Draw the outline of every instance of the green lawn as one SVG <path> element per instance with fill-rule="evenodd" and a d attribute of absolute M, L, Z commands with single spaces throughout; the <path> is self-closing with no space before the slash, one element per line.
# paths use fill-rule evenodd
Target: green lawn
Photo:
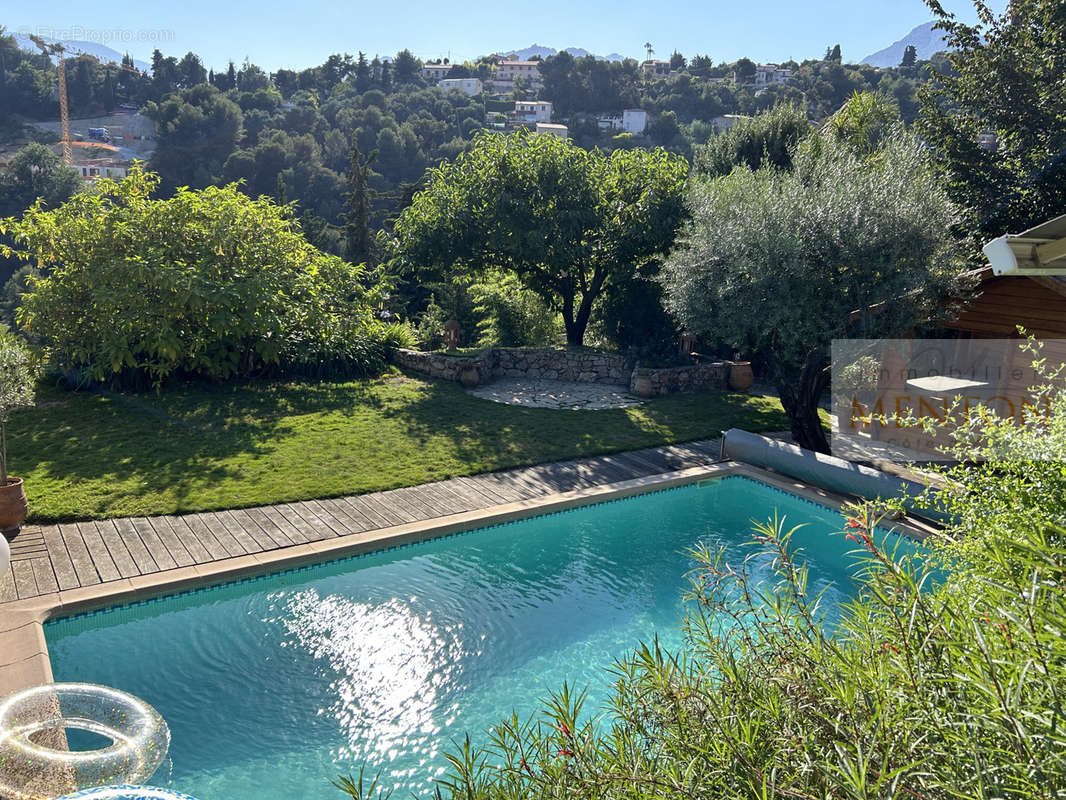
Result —
<path fill-rule="evenodd" d="M 211 510 L 375 491 L 490 470 L 716 436 L 733 426 L 756 431 L 787 429 L 786 420 L 777 400 L 743 395 L 681 395 L 657 399 L 638 409 L 578 412 L 505 406 L 466 395 L 457 384 L 393 374 L 371 381 L 344 383 L 258 383 L 212 387 L 197 385 L 155 393 L 104 396 L 43 387 L 36 408 L 17 412 L 8 425 L 10 469 L 25 478 L 34 522 Z"/>

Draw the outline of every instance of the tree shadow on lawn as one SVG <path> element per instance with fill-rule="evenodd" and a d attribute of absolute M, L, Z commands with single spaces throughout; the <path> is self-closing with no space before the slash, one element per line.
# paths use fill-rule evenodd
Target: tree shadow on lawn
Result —
<path fill-rule="evenodd" d="M 426 380 L 427 390 L 402 409 L 384 409 L 385 417 L 392 417 L 414 439 L 444 438 L 470 468 L 466 474 L 628 451 L 720 436 L 721 431 L 738 426 L 755 432 L 787 428 L 786 417 L 775 399 L 744 395 L 707 393 L 662 397 L 632 408 L 589 411 L 573 411 L 508 405 L 472 396 L 452 382 Z M 567 474 L 568 465 L 562 469 L 561 478 L 569 481 L 578 474 Z"/>
<path fill-rule="evenodd" d="M 108 505 L 148 492 L 165 492 L 180 501 L 209 483 L 242 477 L 242 463 L 226 463 L 238 457 L 269 456 L 276 442 L 293 433 L 292 416 L 383 405 L 373 382 L 337 384 L 254 383 L 224 385 L 186 384 L 158 393 L 106 393 L 45 386 L 39 393 L 37 408 L 16 412 L 9 426 L 9 451 L 18 472 L 76 485 L 85 481 L 109 481 Z M 122 484 L 133 481 L 131 488 L 123 489 Z"/>

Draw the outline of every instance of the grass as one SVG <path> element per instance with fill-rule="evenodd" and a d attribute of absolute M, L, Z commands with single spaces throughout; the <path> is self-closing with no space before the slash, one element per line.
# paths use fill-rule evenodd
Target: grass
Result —
<path fill-rule="evenodd" d="M 788 428 L 780 403 L 771 398 L 720 394 L 678 395 L 657 399 L 637 408 L 601 411 L 565 411 L 507 406 L 469 396 L 457 384 L 423 379 L 394 372 L 375 380 L 345 383 L 253 383 L 217 386 L 191 385 L 156 393 L 109 395 L 42 387 L 37 407 L 17 412 L 8 424 L 10 469 L 25 478 L 33 522 L 192 512 L 369 492 L 510 467 L 712 437 L 733 426 L 762 432 Z"/>

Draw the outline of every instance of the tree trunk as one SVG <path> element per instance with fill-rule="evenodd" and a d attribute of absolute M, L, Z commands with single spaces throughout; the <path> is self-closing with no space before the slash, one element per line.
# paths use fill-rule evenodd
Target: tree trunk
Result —
<path fill-rule="evenodd" d="M 569 297 L 563 299 L 562 313 L 568 346 L 579 347 L 583 345 L 583 338 L 588 322 L 588 313 L 584 310 L 583 306 L 575 313 L 573 298 Z"/>
<path fill-rule="evenodd" d="M 823 352 L 811 353 L 799 376 L 792 380 L 780 379 L 778 385 L 782 405 L 790 421 L 792 435 L 796 443 L 803 448 L 825 454 L 830 454 L 830 448 L 819 415 L 819 402 L 829 382 L 829 359 Z"/>

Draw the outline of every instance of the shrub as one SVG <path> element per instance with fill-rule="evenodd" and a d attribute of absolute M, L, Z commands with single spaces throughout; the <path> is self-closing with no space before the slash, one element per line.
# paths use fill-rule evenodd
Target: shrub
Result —
<path fill-rule="evenodd" d="M 37 376 L 37 369 L 33 356 L 21 340 L 0 327 L 0 486 L 6 485 L 8 478 L 7 468 L 6 427 L 11 413 L 15 410 L 33 405 L 35 397 L 35 384 Z"/>
<path fill-rule="evenodd" d="M 91 380 L 123 385 L 157 384 L 175 375 L 219 379 L 275 372 L 364 374 L 378 367 L 383 343 L 373 311 L 385 288 L 380 276 L 321 252 L 307 243 L 290 211 L 265 197 L 250 199 L 232 185 L 195 191 L 183 188 L 169 199 L 152 199 L 157 177 L 136 167 L 124 181 L 101 180 L 97 192 L 80 194 L 51 212 L 33 206 L 20 220 L 6 219 L 0 228 L 14 236 L 17 256 L 49 269 L 46 275 L 29 279 L 31 290 L 23 296 L 18 318 L 32 336 L 38 337 L 55 368 Z"/>
<path fill-rule="evenodd" d="M 475 303 L 474 309 L 482 317 L 478 324 L 479 346 L 497 346 L 511 347 L 551 345 L 562 333 L 559 315 L 552 311 L 536 293 L 524 287 L 514 275 L 495 274 L 472 286 L 470 291 Z"/>

